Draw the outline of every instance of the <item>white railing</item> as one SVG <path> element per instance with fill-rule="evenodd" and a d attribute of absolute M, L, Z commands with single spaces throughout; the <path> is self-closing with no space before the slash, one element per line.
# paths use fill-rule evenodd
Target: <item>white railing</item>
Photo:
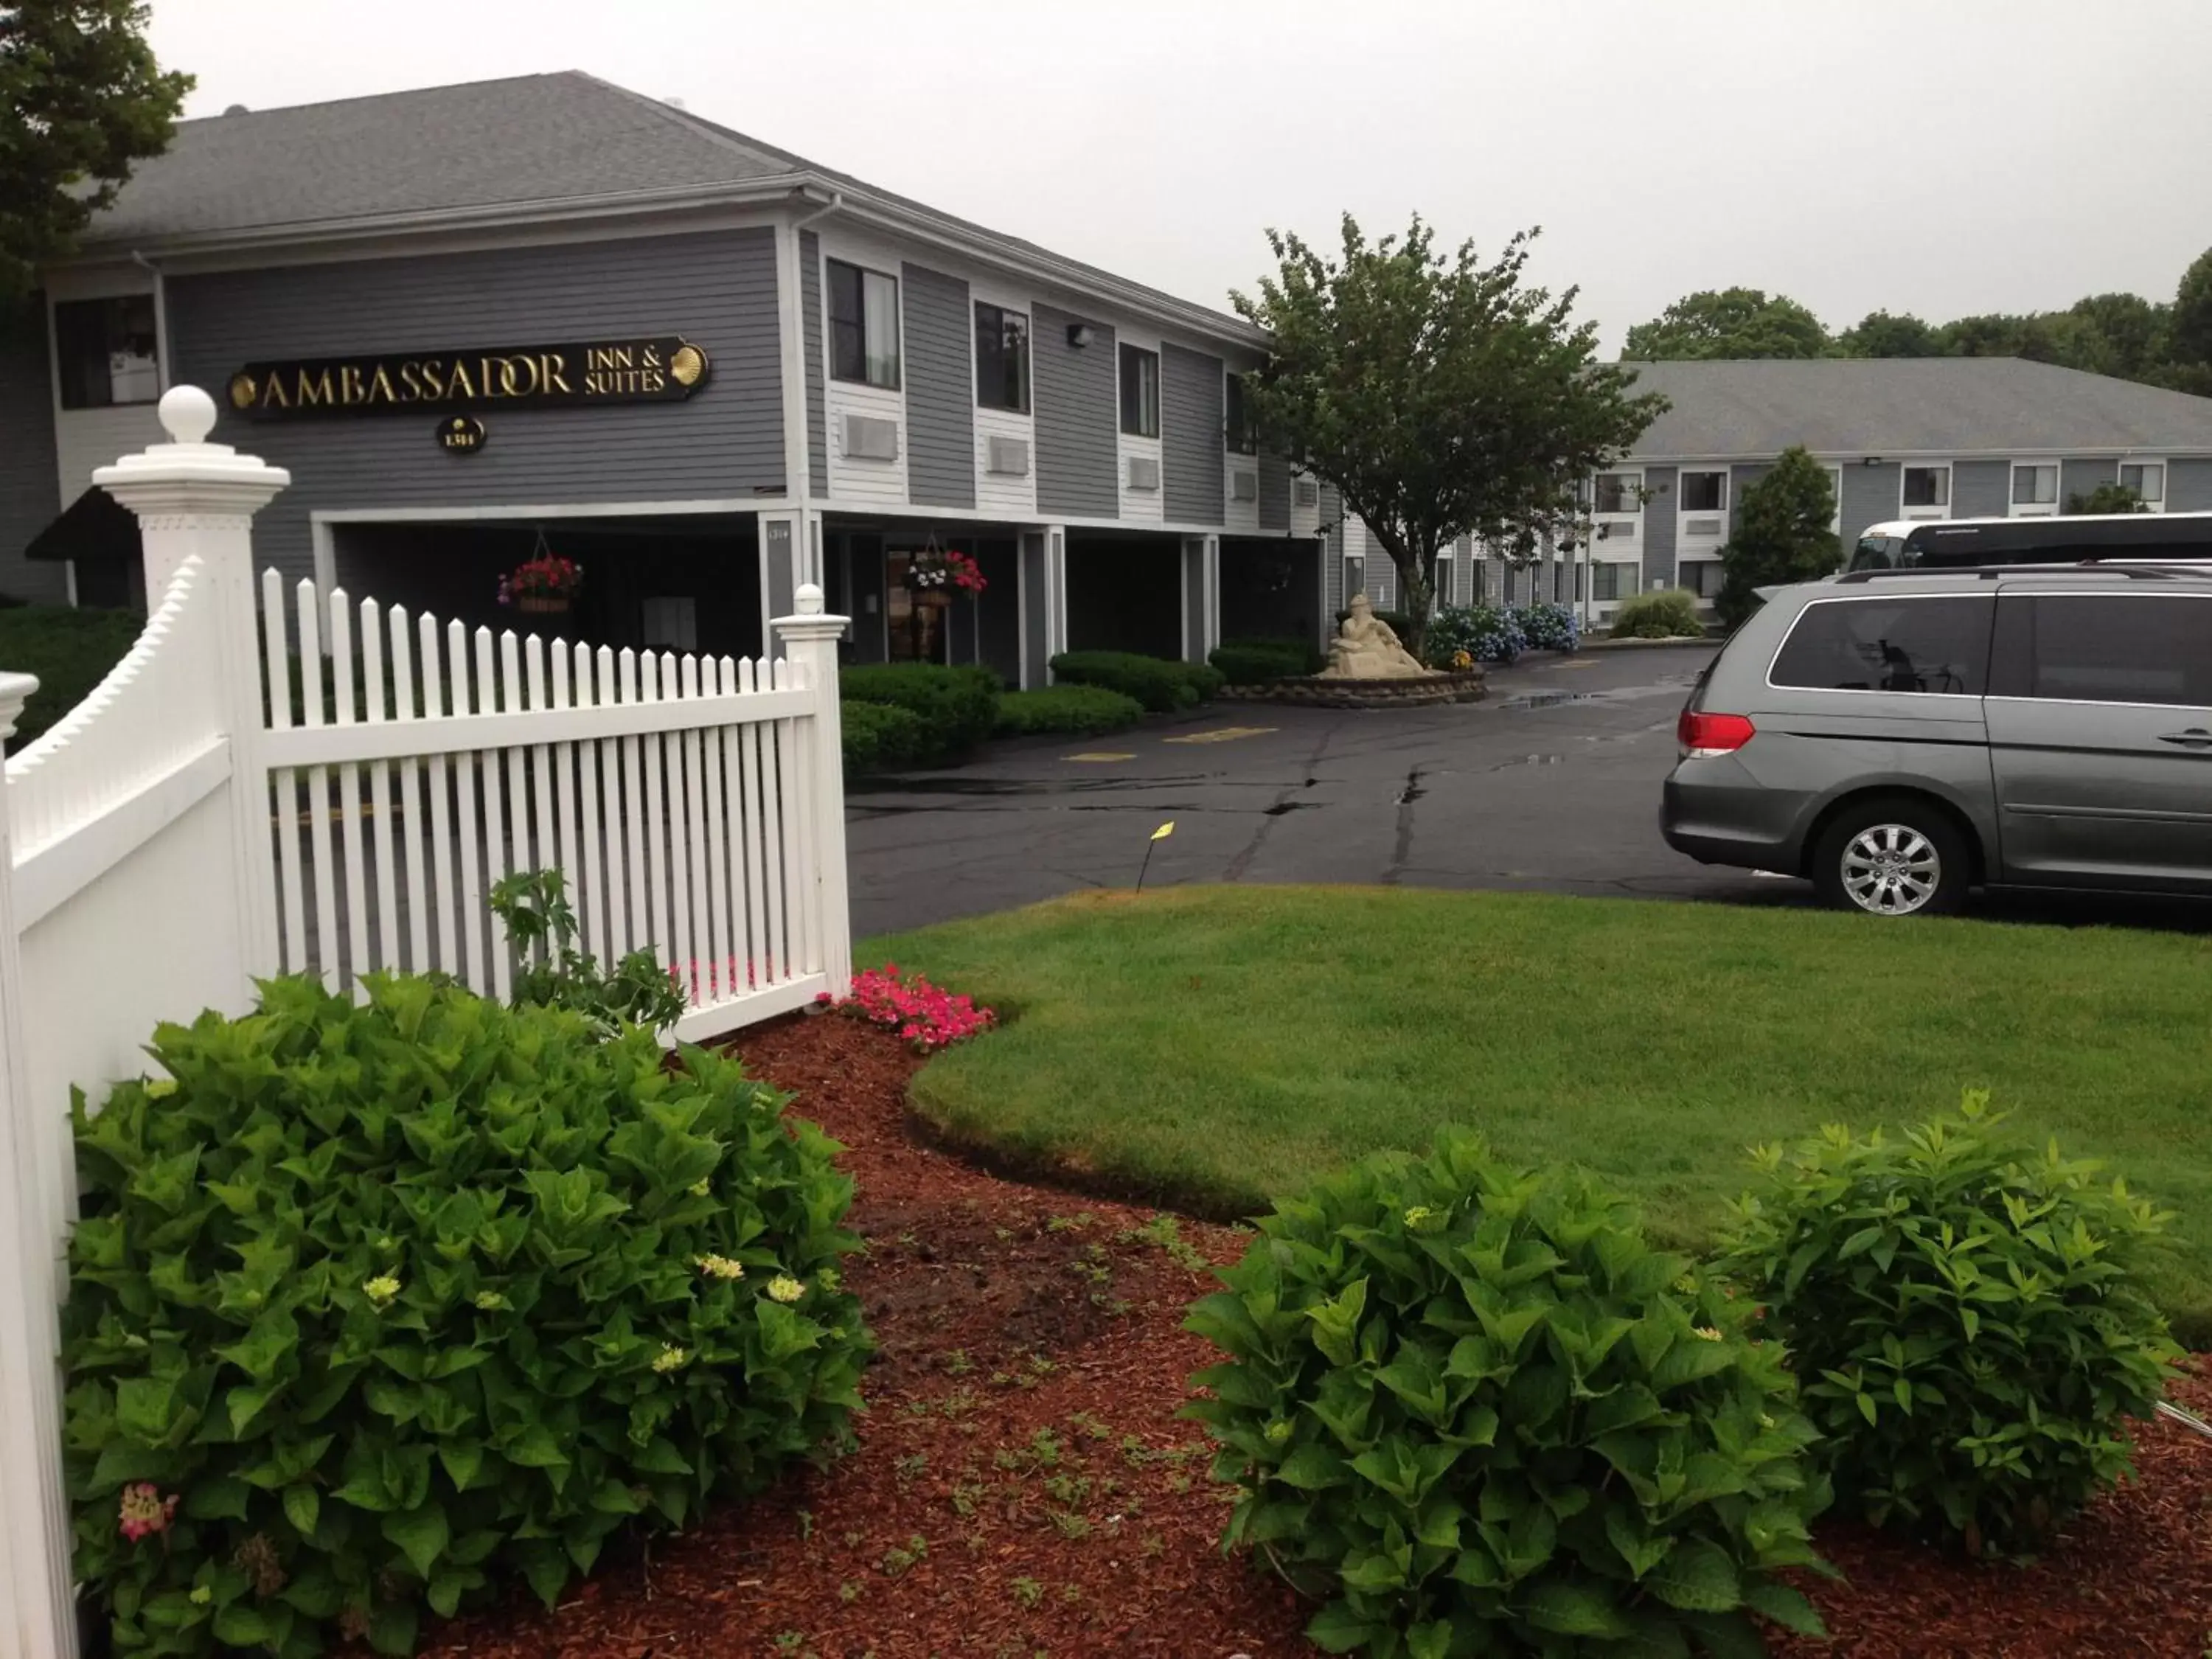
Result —
<path fill-rule="evenodd" d="M 138 515 L 153 613 L 139 641 L 93 695 L 7 766 L 0 811 L 0 1659 L 63 1659 L 76 1651 L 68 1510 L 61 1480 L 57 1306 L 65 1285 L 61 1246 L 75 1200 L 68 1097 L 147 1069 L 143 1047 L 159 1022 L 245 1009 L 256 977 L 304 970 L 349 989 L 372 970 L 443 971 L 494 997 L 510 994 L 517 955 L 488 901 L 502 875 L 537 867 L 562 871 L 587 950 L 606 960 L 647 947 L 688 994 L 677 1036 L 703 1039 L 848 988 L 850 968 L 836 659 L 844 618 L 823 615 L 818 588 L 797 588 L 798 614 L 773 622 L 785 655 L 773 663 L 589 649 L 449 624 L 300 586 L 289 629 L 282 584 L 264 577 L 258 623 L 249 522 L 289 476 L 206 439 L 216 412 L 204 392 L 179 386 L 163 396 L 160 416 L 173 440 L 99 471 L 94 480 Z M 9 736 L 34 680 L 0 672 L 0 740 Z M 783 547 L 805 544 L 793 514 Z"/>
<path fill-rule="evenodd" d="M 372 970 L 441 971 L 500 999 L 510 994 L 516 955 L 488 896 L 511 872 L 559 869 L 580 922 L 580 945 L 605 963 L 645 948 L 678 980 L 691 1006 L 676 1035 L 706 1036 L 799 1005 L 829 986 L 826 931 L 842 927 L 842 873 L 824 869 L 818 846 L 824 780 L 817 721 L 824 693 L 793 664 L 590 647 L 452 623 L 298 584 L 290 632 L 279 577 L 266 572 L 262 610 L 270 720 L 262 753 L 270 772 L 283 972 L 313 971 L 337 989 Z"/>

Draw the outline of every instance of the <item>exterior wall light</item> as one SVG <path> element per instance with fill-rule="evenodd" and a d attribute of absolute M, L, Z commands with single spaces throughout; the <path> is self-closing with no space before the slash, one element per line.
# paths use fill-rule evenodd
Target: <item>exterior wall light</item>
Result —
<path fill-rule="evenodd" d="M 1067 339 L 1071 347 L 1080 349 L 1088 348 L 1094 341 L 1094 330 L 1088 324 L 1074 323 L 1067 326 Z"/>

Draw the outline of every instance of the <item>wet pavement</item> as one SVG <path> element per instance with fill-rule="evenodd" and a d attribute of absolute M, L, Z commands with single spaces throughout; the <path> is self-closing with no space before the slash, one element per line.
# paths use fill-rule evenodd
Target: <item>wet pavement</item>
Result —
<path fill-rule="evenodd" d="M 868 784 L 848 798 L 854 931 L 860 937 L 1030 902 L 1085 887 L 1132 885 L 1157 826 L 1173 820 L 1174 835 L 1154 846 L 1146 885 L 1199 882 L 1351 883 L 1792 902 L 1800 884 L 1702 866 L 1666 848 L 1656 827 L 1660 784 L 1674 760 L 1674 718 L 1710 649 L 1675 647 L 1551 659 L 1496 673 L 1485 702 L 1408 710 L 1349 712 L 1225 701 L 1181 719 L 1100 738 L 1038 740 L 995 746 L 968 767 Z"/>

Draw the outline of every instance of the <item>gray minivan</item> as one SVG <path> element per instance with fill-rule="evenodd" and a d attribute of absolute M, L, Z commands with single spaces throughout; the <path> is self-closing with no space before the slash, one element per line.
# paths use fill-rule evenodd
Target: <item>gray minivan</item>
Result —
<path fill-rule="evenodd" d="M 1668 844 L 1698 860 L 1808 877 L 1829 902 L 1887 916 L 1954 910 L 1975 884 L 2212 893 L 2212 573 L 2185 567 L 2094 564 L 1946 571 L 1870 570 L 1780 590 L 1730 638 L 1693 690 L 1677 727 L 1681 756 L 1665 785 L 1661 824 Z"/>

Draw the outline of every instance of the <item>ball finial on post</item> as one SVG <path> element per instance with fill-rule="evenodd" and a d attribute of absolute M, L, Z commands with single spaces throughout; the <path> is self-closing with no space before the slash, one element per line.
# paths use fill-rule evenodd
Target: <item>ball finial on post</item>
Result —
<path fill-rule="evenodd" d="M 798 586 L 794 596 L 797 612 L 801 615 L 809 616 L 823 614 L 824 608 L 824 596 L 822 589 L 815 584 L 806 583 Z"/>
<path fill-rule="evenodd" d="M 158 404 L 158 419 L 173 443 L 198 445 L 204 441 L 215 425 L 218 413 L 212 398 L 202 389 L 190 385 L 177 385 L 163 394 Z"/>

